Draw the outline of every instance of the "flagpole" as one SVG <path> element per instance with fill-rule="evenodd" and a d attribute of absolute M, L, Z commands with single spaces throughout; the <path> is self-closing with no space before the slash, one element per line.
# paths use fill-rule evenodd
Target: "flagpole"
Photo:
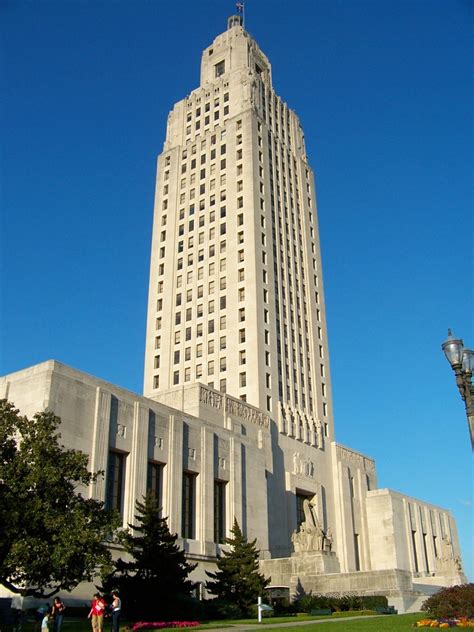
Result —
<path fill-rule="evenodd" d="M 238 12 L 241 17 L 241 23 L 243 28 L 245 28 L 245 3 L 243 0 L 239 0 L 236 4 L 236 7 Z"/>

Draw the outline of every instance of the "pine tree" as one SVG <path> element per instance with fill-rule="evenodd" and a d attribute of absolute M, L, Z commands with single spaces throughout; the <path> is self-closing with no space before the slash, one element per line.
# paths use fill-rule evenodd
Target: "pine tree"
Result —
<path fill-rule="evenodd" d="M 258 560 L 259 552 L 256 548 L 256 539 L 251 542 L 244 536 L 236 519 L 231 530 L 232 537 L 226 539 L 225 543 L 230 545 L 232 549 L 223 552 L 222 556 L 217 562 L 218 570 L 214 573 L 206 572 L 213 581 L 206 582 L 206 587 L 209 592 L 220 599 L 238 606 L 244 616 L 250 614 L 252 607 L 256 605 L 258 596 L 262 596 L 270 580 L 265 578 L 259 571 L 259 565 Z"/>
<path fill-rule="evenodd" d="M 176 544 L 177 536 L 170 533 L 166 519 L 160 516 L 160 509 L 152 495 L 147 495 L 142 502 L 136 502 L 136 525 L 129 525 L 129 530 L 122 534 L 120 541 L 132 560 L 127 562 L 120 558 L 115 564 L 115 569 L 104 581 L 103 589 L 108 592 L 116 588 L 122 596 L 124 610 L 128 616 L 137 617 L 143 620 L 162 620 L 180 613 L 179 603 L 182 599 L 190 596 L 194 584 L 186 578 L 196 565 L 187 562 L 184 551 Z"/>

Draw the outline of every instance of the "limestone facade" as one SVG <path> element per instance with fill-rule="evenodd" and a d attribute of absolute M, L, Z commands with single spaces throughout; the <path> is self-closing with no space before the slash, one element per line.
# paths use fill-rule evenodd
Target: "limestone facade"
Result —
<path fill-rule="evenodd" d="M 454 519 L 448 511 L 378 487 L 374 460 L 335 442 L 329 360 L 314 177 L 307 158 L 300 119 L 273 90 L 271 62 L 241 25 L 239 16 L 231 17 L 226 31 L 202 52 L 200 85 L 170 111 L 164 149 L 158 159 L 151 257 L 145 361 L 144 397 L 51 360 L 5 377 L 0 380 L 0 396 L 9 398 L 26 416 L 49 409 L 62 418 L 61 431 L 64 444 L 87 453 L 91 470 L 107 473 L 87 492 L 120 512 L 124 526 L 134 520 L 135 501 L 152 491 L 190 559 L 199 563 L 193 579 L 204 582 L 206 569 L 212 568 L 235 518 L 261 551 L 262 568 L 275 582 L 292 588 L 300 583 L 312 591 L 391 591 L 399 596 L 414 587 L 459 583 L 464 579 Z M 82 598 L 90 588 L 80 587 L 74 594 Z"/>
<path fill-rule="evenodd" d="M 64 445 L 87 453 L 91 470 L 103 470 L 106 476 L 90 487 L 87 494 L 119 509 L 124 525 L 133 522 L 135 502 L 149 492 L 156 494 L 169 524 L 190 559 L 199 563 L 191 578 L 200 583 L 206 580 L 205 571 L 213 568 L 235 516 L 249 538 L 256 538 L 261 554 L 262 569 L 274 585 L 316 592 L 357 592 L 361 594 L 387 594 L 400 611 L 418 603 L 421 596 L 439 586 L 465 582 L 454 517 L 447 511 L 386 489 L 376 489 L 375 464 L 371 459 L 331 442 L 322 449 L 279 433 L 275 422 L 266 412 L 198 383 L 164 392 L 161 402 L 140 396 L 52 360 L 0 378 L 0 397 L 7 398 L 29 417 L 41 410 L 51 410 L 62 419 L 60 430 Z M 92 586 L 81 585 L 71 597 L 81 600 L 89 598 Z M 320 452 L 329 463 L 328 472 L 320 471 Z M 115 464 L 118 457 L 121 464 L 120 477 Z"/>

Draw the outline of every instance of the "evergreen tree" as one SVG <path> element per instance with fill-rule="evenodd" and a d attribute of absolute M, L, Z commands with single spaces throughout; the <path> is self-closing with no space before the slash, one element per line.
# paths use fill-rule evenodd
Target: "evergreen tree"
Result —
<path fill-rule="evenodd" d="M 142 502 L 136 502 L 136 525 L 129 525 L 129 530 L 120 535 L 120 542 L 132 560 L 117 559 L 114 570 L 104 581 L 103 589 L 107 592 L 117 588 L 122 597 L 124 610 L 130 617 L 137 617 L 143 620 L 162 620 L 180 613 L 179 605 L 183 599 L 189 597 L 194 584 L 186 578 L 196 565 L 187 562 L 184 551 L 176 544 L 177 536 L 170 533 L 166 519 L 160 516 L 160 510 L 154 497 L 147 495 Z"/>
<path fill-rule="evenodd" d="M 259 565 L 258 560 L 259 552 L 256 548 L 256 539 L 251 542 L 244 536 L 236 519 L 231 530 L 232 537 L 226 539 L 225 543 L 230 545 L 232 549 L 223 552 L 222 556 L 217 562 L 218 570 L 214 573 L 206 572 L 213 581 L 206 582 L 206 587 L 209 592 L 220 599 L 238 606 L 244 616 L 251 613 L 252 607 L 256 605 L 258 596 L 262 596 L 270 580 L 265 578 L 259 571 Z"/>

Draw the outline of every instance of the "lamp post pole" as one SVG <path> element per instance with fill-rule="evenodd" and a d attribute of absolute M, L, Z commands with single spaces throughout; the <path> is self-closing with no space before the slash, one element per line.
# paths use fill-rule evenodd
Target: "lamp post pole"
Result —
<path fill-rule="evenodd" d="M 474 352 L 464 347 L 463 340 L 454 338 L 450 329 L 448 329 L 448 339 L 442 344 L 442 348 L 455 374 L 456 382 L 460 393 L 465 405 L 472 447 L 474 450 L 474 388 L 472 382 L 472 377 L 474 365 Z"/>

